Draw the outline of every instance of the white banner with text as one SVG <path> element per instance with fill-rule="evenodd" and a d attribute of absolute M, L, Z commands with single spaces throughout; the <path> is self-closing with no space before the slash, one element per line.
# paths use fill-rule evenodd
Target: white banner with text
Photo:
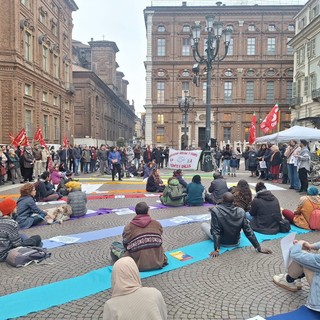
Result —
<path fill-rule="evenodd" d="M 177 150 L 169 148 L 169 160 L 168 167 L 171 169 L 181 169 L 185 170 L 189 169 L 192 170 L 196 170 L 198 166 L 199 159 L 202 152 L 201 150 Z"/>

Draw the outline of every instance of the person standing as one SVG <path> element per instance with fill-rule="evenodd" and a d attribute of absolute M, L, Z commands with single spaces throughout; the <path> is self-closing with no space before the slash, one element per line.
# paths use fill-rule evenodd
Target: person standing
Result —
<path fill-rule="evenodd" d="M 91 156 L 90 151 L 88 147 L 89 146 L 85 146 L 84 150 L 82 152 L 82 158 L 84 162 L 84 173 L 87 173 L 88 175 L 90 168 L 89 168 L 90 166 L 90 158 Z"/>
<path fill-rule="evenodd" d="M 146 164 L 149 164 L 147 163 L 152 162 L 153 158 L 153 155 L 149 145 L 148 145 L 146 149 L 143 154 L 143 159 Z"/>
<path fill-rule="evenodd" d="M 138 170 L 138 168 L 140 163 L 141 154 L 141 150 L 139 146 L 137 145 L 136 145 L 133 151 L 134 151 L 134 164 Z"/>
<path fill-rule="evenodd" d="M 42 155 L 41 148 L 39 148 L 39 145 L 35 145 L 32 151 L 34 159 L 34 175 L 36 179 L 39 178 L 43 171 L 42 170 Z"/>
<path fill-rule="evenodd" d="M 17 175 L 21 183 L 23 183 L 23 180 L 20 169 L 20 162 L 19 158 L 12 147 L 11 149 L 10 147 L 8 155 L 8 160 L 7 158 L 9 169 L 11 173 L 12 184 L 15 184 L 15 181 Z"/>
<path fill-rule="evenodd" d="M 67 150 L 66 146 L 62 146 L 62 148 L 61 146 L 58 152 L 59 159 L 61 163 L 64 163 L 64 167 L 67 168 L 67 156 L 68 158 Z"/>
<path fill-rule="evenodd" d="M 289 144 L 284 154 L 284 155 L 287 159 L 288 175 L 290 181 L 290 185 L 289 189 L 301 190 L 300 189 L 300 182 L 298 177 L 297 166 L 297 157 L 299 153 L 300 149 L 300 148 L 296 140 L 290 140 Z"/>
<path fill-rule="evenodd" d="M 301 151 L 298 153 L 297 158 L 298 162 L 297 163 L 298 173 L 300 181 L 301 186 L 299 192 L 304 194 L 307 192 L 308 186 L 308 173 L 310 170 L 311 157 L 310 152 L 307 146 L 307 141 L 305 140 L 300 140 L 300 145 Z"/>
<path fill-rule="evenodd" d="M 74 170 L 75 176 L 78 176 L 79 174 L 79 166 L 81 158 L 82 152 L 80 147 L 77 143 L 73 149 L 72 148 L 74 163 Z"/>
<path fill-rule="evenodd" d="M 229 144 L 227 144 L 225 148 L 222 152 L 223 165 L 222 174 L 223 175 L 227 174 L 230 175 L 230 160 L 232 156 L 232 151 Z"/>
<path fill-rule="evenodd" d="M 71 145 L 70 144 L 67 150 L 68 159 L 69 165 L 69 169 L 70 171 L 74 171 L 74 161 L 73 150 L 73 146 Z"/>
<path fill-rule="evenodd" d="M 24 171 L 23 169 L 24 175 L 24 182 L 30 181 L 29 182 L 35 181 L 33 179 L 34 158 L 31 147 L 26 145 L 25 150 L 22 156 L 23 165 Z"/>
<path fill-rule="evenodd" d="M 279 181 L 280 166 L 282 162 L 281 154 L 277 145 L 273 145 L 271 148 L 272 152 L 270 160 L 270 175 L 273 183 L 278 183 Z"/>
<path fill-rule="evenodd" d="M 121 157 L 119 152 L 116 147 L 112 146 L 110 150 L 108 159 L 112 165 L 112 182 L 113 180 L 114 182 L 116 173 L 118 173 L 118 180 L 121 181 L 122 181 L 121 176 Z"/>
<path fill-rule="evenodd" d="M 90 165 L 90 169 L 91 173 L 95 172 L 96 170 L 97 154 L 96 148 L 94 147 L 95 146 L 91 147 L 91 152 Z"/>
<path fill-rule="evenodd" d="M 166 169 L 168 167 L 169 153 L 170 150 L 169 149 L 167 145 L 163 152 L 165 156 L 164 161 L 165 161 L 165 165 Z"/>
<path fill-rule="evenodd" d="M 106 145 L 102 144 L 100 147 L 100 148 L 97 155 L 98 158 L 100 163 L 100 175 L 104 175 L 106 170 L 109 168 L 108 161 L 109 152 L 106 148 Z"/>

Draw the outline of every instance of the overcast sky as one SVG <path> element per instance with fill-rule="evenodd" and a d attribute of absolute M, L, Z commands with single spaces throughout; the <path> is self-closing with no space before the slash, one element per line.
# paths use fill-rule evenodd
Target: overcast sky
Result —
<path fill-rule="evenodd" d="M 148 0 L 75 0 L 79 10 L 73 13 L 73 20 L 74 24 L 73 35 L 73 39 L 86 43 L 92 38 L 95 40 L 101 40 L 103 39 L 116 42 L 119 49 L 116 57 L 119 67 L 117 70 L 125 73 L 125 79 L 129 81 L 128 92 L 128 99 L 131 104 L 131 100 L 135 100 L 135 107 L 137 112 L 144 112 L 143 106 L 145 102 L 145 70 L 143 62 L 145 61 L 146 53 L 146 36 L 144 21 L 143 10 L 152 3 Z"/>

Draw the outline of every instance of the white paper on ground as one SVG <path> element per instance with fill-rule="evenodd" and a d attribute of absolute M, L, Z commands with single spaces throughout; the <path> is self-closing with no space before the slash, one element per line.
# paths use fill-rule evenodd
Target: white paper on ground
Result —
<path fill-rule="evenodd" d="M 113 209 L 112 212 L 118 215 L 134 214 L 136 212 L 134 211 L 129 208 L 120 208 L 118 209 Z"/>
<path fill-rule="evenodd" d="M 281 239 L 280 244 L 281 244 L 281 248 L 284 261 L 285 272 L 289 271 L 288 270 L 288 267 L 292 261 L 289 254 L 290 254 L 290 250 L 293 245 L 293 242 L 295 238 L 296 234 L 294 231 L 293 233 L 289 233 L 288 235 Z"/>
<path fill-rule="evenodd" d="M 52 241 L 61 243 L 70 244 L 77 242 L 77 241 L 81 239 L 80 238 L 65 236 L 55 236 L 57 237 L 53 237 L 48 240 Z"/>
<path fill-rule="evenodd" d="M 56 200 L 58 201 L 43 202 L 37 202 L 35 203 L 39 206 L 40 205 L 53 205 L 57 204 L 61 205 L 66 203 L 66 201 L 62 200 Z"/>
<path fill-rule="evenodd" d="M 88 214 L 96 212 L 95 210 L 87 210 L 86 214 Z"/>
<path fill-rule="evenodd" d="M 81 190 L 87 194 L 89 194 L 97 191 L 102 185 L 103 184 L 82 184 L 81 186 Z"/>
<path fill-rule="evenodd" d="M 248 320 L 264 320 L 266 319 L 258 315 L 257 316 L 247 319 Z"/>
<path fill-rule="evenodd" d="M 157 194 L 144 194 L 146 198 L 147 197 L 158 197 L 161 195 Z"/>
<path fill-rule="evenodd" d="M 211 214 L 207 213 L 209 214 L 196 215 L 192 215 L 188 217 L 195 221 L 206 221 L 211 219 Z"/>
<path fill-rule="evenodd" d="M 171 221 L 178 224 L 179 223 L 181 223 L 186 222 L 186 223 L 194 221 L 193 219 L 183 216 L 179 216 L 169 219 Z"/>

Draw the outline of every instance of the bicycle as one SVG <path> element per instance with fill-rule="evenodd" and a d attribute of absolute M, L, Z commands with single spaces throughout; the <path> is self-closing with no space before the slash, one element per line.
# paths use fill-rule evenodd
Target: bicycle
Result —
<path fill-rule="evenodd" d="M 309 177 L 311 184 L 315 186 L 319 186 L 320 184 L 320 163 L 311 161 L 311 171 L 309 175 Z"/>

